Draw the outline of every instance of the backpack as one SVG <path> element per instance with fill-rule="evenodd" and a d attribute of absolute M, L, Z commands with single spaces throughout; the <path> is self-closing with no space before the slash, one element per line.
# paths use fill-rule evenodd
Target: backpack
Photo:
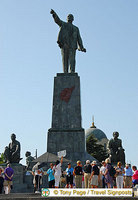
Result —
<path fill-rule="evenodd" d="M 117 173 L 116 172 L 115 168 L 111 165 L 111 167 L 109 171 L 110 176 L 115 177 L 113 176 Z"/>

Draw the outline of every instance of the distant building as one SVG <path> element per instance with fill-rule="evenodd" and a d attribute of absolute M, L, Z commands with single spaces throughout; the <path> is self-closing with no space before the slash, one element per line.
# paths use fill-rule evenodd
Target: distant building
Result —
<path fill-rule="evenodd" d="M 109 140 L 108 139 L 105 133 L 101 130 L 97 128 L 94 124 L 94 120 L 93 119 L 92 125 L 89 129 L 85 130 L 85 139 L 86 139 L 91 135 L 92 135 L 99 141 L 96 143 L 103 145 L 106 151 L 107 149 L 107 145 Z"/>

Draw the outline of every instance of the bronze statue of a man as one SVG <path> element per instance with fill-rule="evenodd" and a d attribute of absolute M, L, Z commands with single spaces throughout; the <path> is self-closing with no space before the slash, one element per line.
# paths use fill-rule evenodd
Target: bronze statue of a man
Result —
<path fill-rule="evenodd" d="M 52 8 L 50 13 L 51 13 L 55 21 L 60 27 L 60 31 L 59 33 L 57 42 L 59 46 L 61 49 L 62 58 L 63 68 L 63 72 L 66 73 L 74 73 L 75 71 L 75 57 L 76 51 L 77 49 L 83 52 L 86 52 L 86 50 L 83 46 L 82 40 L 80 35 L 78 27 L 74 26 L 72 23 L 74 19 L 73 15 L 71 14 L 70 13 L 67 17 L 67 22 L 65 22 L 61 20 L 53 9 Z"/>
<path fill-rule="evenodd" d="M 20 159 L 21 161 L 20 154 L 20 141 L 19 143 L 16 139 L 16 135 L 13 133 L 11 136 L 11 138 L 12 142 L 8 144 L 10 145 L 8 146 L 7 147 L 6 145 L 4 154 L 5 160 L 7 163 L 9 163 L 7 162 L 12 163 L 19 163 Z"/>
<path fill-rule="evenodd" d="M 124 150 L 122 146 L 122 140 L 117 137 L 119 137 L 119 133 L 117 132 L 113 132 L 113 138 L 109 140 L 108 146 L 109 152 L 109 157 L 111 158 L 111 162 L 114 164 L 117 164 L 117 162 L 121 161 L 124 166 L 125 162 L 125 157 Z"/>
<path fill-rule="evenodd" d="M 31 156 L 31 152 L 27 151 L 25 154 L 26 158 L 26 165 L 27 169 L 30 169 L 31 165 L 31 163 L 34 159 L 35 158 Z"/>

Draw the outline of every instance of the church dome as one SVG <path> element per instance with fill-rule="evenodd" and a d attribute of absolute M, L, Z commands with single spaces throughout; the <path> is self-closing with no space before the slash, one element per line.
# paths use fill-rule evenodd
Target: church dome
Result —
<path fill-rule="evenodd" d="M 93 122 L 91 127 L 89 129 L 85 130 L 85 135 L 86 139 L 91 135 L 92 135 L 100 141 L 103 139 L 107 139 L 107 137 L 103 131 L 97 128 L 96 127 L 94 124 L 94 122 Z"/>

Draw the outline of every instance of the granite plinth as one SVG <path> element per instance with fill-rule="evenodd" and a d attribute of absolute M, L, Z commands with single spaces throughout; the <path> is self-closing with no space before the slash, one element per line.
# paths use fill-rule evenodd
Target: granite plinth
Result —
<path fill-rule="evenodd" d="M 48 131 L 47 138 L 47 152 L 58 155 L 56 153 L 65 149 L 67 153 L 66 158 L 72 161 L 72 165 L 76 165 L 76 161 L 81 160 L 84 164 L 88 159 L 92 161 L 96 160 L 86 152 L 85 151 L 85 135 L 83 127 L 82 129 L 81 116 L 81 109 L 80 86 L 80 78 L 77 73 L 68 74 L 64 73 L 59 73 L 54 79 L 54 87 L 53 98 L 52 119 L 52 123 L 51 127 Z"/>
<path fill-rule="evenodd" d="M 71 159 L 69 155 L 69 154 L 74 153 L 81 153 L 85 151 L 85 136 L 84 131 L 74 131 L 66 130 L 61 132 L 59 131 L 54 131 L 50 130 L 48 133 L 48 141 L 49 145 L 48 146 L 47 151 L 51 153 L 57 154 L 57 152 L 62 150 L 66 149 L 67 155 L 66 159 Z"/>
<path fill-rule="evenodd" d="M 57 129 L 73 129 L 71 128 L 81 129 L 81 113 L 80 94 L 80 78 L 77 73 L 72 74 L 68 74 L 60 73 L 62 74 L 57 74 L 57 75 L 54 79 L 54 89 L 53 100 L 52 119 L 52 128 Z"/>

